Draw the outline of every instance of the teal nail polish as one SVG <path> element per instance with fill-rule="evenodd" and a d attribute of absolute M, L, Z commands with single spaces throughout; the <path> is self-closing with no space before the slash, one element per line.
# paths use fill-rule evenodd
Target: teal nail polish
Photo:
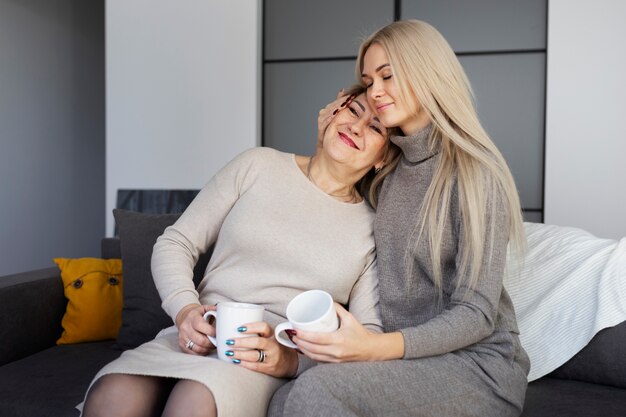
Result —
<path fill-rule="evenodd" d="M 231 346 L 235 344 L 235 341 L 233 339 L 230 339 L 226 340 L 225 344 L 226 342 L 226 346 L 227 345 Z"/>
<path fill-rule="evenodd" d="M 235 364 L 239 364 L 242 362 L 238 359 L 233 359 L 232 363 L 233 362 Z"/>
<path fill-rule="evenodd" d="M 225 355 L 228 356 L 234 356 L 234 352 L 229 350 L 225 352 Z"/>
<path fill-rule="evenodd" d="M 239 327 L 237 329 L 238 332 L 245 332 L 247 331 L 247 327 L 243 326 Z"/>

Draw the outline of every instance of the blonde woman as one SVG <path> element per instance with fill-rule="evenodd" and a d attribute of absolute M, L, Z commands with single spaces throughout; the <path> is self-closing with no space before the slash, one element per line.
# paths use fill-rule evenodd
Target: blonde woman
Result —
<path fill-rule="evenodd" d="M 324 289 L 337 301 L 350 306 L 350 310 L 370 331 L 381 331 L 378 302 L 373 224 L 374 212 L 364 199 L 363 181 L 368 182 L 393 154 L 394 147 L 390 148 L 386 129 L 373 114 L 361 89 L 354 91 L 325 130 L 323 146 L 311 157 L 293 155 L 266 148 L 256 148 L 241 154 L 215 175 L 174 225 L 166 229 L 155 245 L 152 260 L 152 272 L 165 310 L 177 324 L 149 342 L 126 352 L 99 372 L 88 392 L 83 416 L 167 416 L 226 417 L 231 416 L 264 417 L 273 392 L 312 363 L 294 350 L 278 344 L 273 335 L 273 326 L 285 320 L 286 305 L 297 294 L 310 289 Z M 231 363 L 219 360 L 207 335 L 215 335 L 215 328 L 201 317 L 212 305 L 223 300 L 261 304 L 265 307 L 264 323 L 242 323 L 241 332 L 254 335 L 229 341 Z M 214 244 L 214 251 L 197 291 L 192 282 L 192 271 L 198 256 Z"/>
<path fill-rule="evenodd" d="M 450 46 L 436 29 L 422 21 L 398 21 L 379 30 L 362 43 L 356 67 L 358 79 L 367 87 L 368 101 L 386 128 L 398 127 L 403 133 L 390 139 L 403 151 L 387 168 L 393 170 L 382 185 L 376 210 L 375 235 L 378 256 L 380 303 L 384 334 L 373 334 L 358 323 L 351 314 L 340 308 L 341 328 L 331 335 L 298 331 L 293 339 L 303 353 L 317 361 L 332 363 L 310 369 L 296 381 L 282 388 L 275 396 L 270 412 L 270 416 L 519 416 L 524 402 L 529 361 L 520 344 L 513 305 L 502 284 L 508 243 L 523 250 L 524 242 L 520 205 L 513 178 L 503 158 L 479 122 L 468 79 Z M 331 119 L 334 103 L 319 114 L 322 125 Z"/>

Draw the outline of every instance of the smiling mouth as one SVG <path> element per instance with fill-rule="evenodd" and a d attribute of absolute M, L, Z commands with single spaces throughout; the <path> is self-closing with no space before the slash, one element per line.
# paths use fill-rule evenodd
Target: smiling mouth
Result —
<path fill-rule="evenodd" d="M 345 134 L 340 132 L 339 135 L 340 138 L 342 142 L 343 142 L 350 147 L 360 150 L 353 140 L 348 136 Z"/>
<path fill-rule="evenodd" d="M 383 104 L 376 106 L 376 110 L 379 111 L 383 111 L 390 107 L 393 103 L 387 103 Z"/>

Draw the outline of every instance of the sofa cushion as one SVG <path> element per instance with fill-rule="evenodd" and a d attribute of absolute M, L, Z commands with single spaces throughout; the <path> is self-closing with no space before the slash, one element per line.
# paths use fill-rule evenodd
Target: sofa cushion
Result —
<path fill-rule="evenodd" d="M 121 259 L 78 258 L 74 259 L 66 258 L 55 258 L 54 261 L 60 269 L 64 287 L 64 293 L 68 301 L 66 311 L 62 320 L 63 332 L 56 344 L 66 344 L 116 339 L 121 323 L 122 299 L 122 287 L 123 283 Z"/>
<path fill-rule="evenodd" d="M 106 341 L 56 346 L 0 367 L 0 414 L 4 417 L 33 417 L 37 416 L 78 417 L 80 413 L 74 407 L 82 401 L 89 385 L 96 373 L 106 364 L 119 356 L 121 351 L 112 348 L 114 341 Z"/>
<path fill-rule="evenodd" d="M 626 321 L 616 326 L 602 330 L 594 337 L 588 345 L 565 364 L 549 375 L 554 377 L 610 385 L 626 389 Z"/>
<path fill-rule="evenodd" d="M 161 300 L 153 280 L 151 270 L 151 259 L 153 247 L 157 239 L 163 232 L 165 228 L 173 224 L 181 214 L 148 214 L 116 209 L 114 215 L 119 232 L 124 278 L 122 324 L 117 339 L 117 348 L 126 349 L 133 348 L 154 338 L 159 331 L 173 324 L 172 320 L 161 307 Z M 202 278 L 212 251 L 212 247 L 208 252 L 201 256 L 194 270 L 194 281 L 197 285 Z"/>
<path fill-rule="evenodd" d="M 591 416 L 614 417 L 621 417 L 626 416 L 626 390 L 609 386 L 575 381 L 544 377 L 529 384 L 523 412 L 520 417 L 558 417 L 562 416 L 573 417 L 587 417 Z"/>
<path fill-rule="evenodd" d="M 118 237 L 106 237 L 101 240 L 101 258 L 106 259 L 116 258 L 121 259 L 121 253 L 120 242 Z"/>

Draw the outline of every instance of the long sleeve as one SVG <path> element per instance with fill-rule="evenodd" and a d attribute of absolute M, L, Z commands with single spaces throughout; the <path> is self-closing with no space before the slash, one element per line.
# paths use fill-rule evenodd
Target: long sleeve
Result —
<path fill-rule="evenodd" d="M 370 331 L 378 333 L 382 332 L 382 322 L 379 309 L 378 276 L 376 263 L 375 252 L 372 250 L 367 259 L 367 263 L 363 272 L 355 284 L 350 295 L 349 310 L 361 324 L 362 324 Z"/>
<path fill-rule="evenodd" d="M 264 320 L 273 326 L 284 321 L 286 306 L 293 297 L 308 289 L 322 289 L 330 293 L 337 302 L 346 305 L 350 304 L 359 311 L 358 316 L 370 326 L 381 326 L 375 311 L 376 275 L 373 230 L 374 211 L 365 203 L 349 204 L 340 202 L 324 193 L 307 179 L 298 166 L 293 155 L 262 147 L 245 152 L 236 158 L 212 178 L 176 223 L 165 231 L 155 244 L 152 263 L 154 277 L 164 310 L 174 319 L 182 307 L 191 303 L 210 304 L 229 301 L 259 304 L 265 307 Z M 201 283 L 195 289 L 192 280 L 193 268 L 199 255 L 213 244 L 213 252 Z"/>
<path fill-rule="evenodd" d="M 477 284 L 473 290 L 467 289 L 467 277 L 460 276 L 463 236 L 458 184 L 453 184 L 446 215 L 441 231 L 442 239 L 439 247 L 442 270 L 442 290 L 441 295 L 435 283 L 433 263 L 428 234 L 418 240 L 421 208 L 440 159 L 439 149 L 430 147 L 428 141 L 428 128 L 411 137 L 395 137 L 390 140 L 402 149 L 403 155 L 395 170 L 386 178 L 381 191 L 375 221 L 375 231 L 379 276 L 381 315 L 385 332 L 399 331 L 404 335 L 404 358 L 411 359 L 443 354 L 475 345 L 497 343 L 497 333 L 503 332 L 518 333 L 513 305 L 503 286 L 510 218 L 503 202 L 503 194 L 485 184 L 486 206 L 484 212 L 486 226 L 483 258 L 479 267 Z"/>
<path fill-rule="evenodd" d="M 467 282 L 466 277 L 458 277 L 451 283 L 453 291 L 444 310 L 423 324 L 399 330 L 404 335 L 405 347 L 404 359 L 409 359 L 443 354 L 467 347 L 483 340 L 494 332 L 502 290 L 508 240 L 508 216 L 502 204 L 497 204 L 496 208 L 489 206 L 486 211 L 486 220 L 488 227 L 484 244 L 484 254 L 476 287 L 472 290 L 465 284 L 457 286 L 455 281 Z M 453 269 L 458 272 L 461 260 L 462 247 L 460 243 Z M 459 231 L 459 242 L 463 242 L 463 233 Z M 491 214 L 495 215 L 495 222 L 491 223 Z M 461 229 L 458 223 L 457 217 L 457 228 Z"/>
<path fill-rule="evenodd" d="M 240 155 L 218 172 L 203 188 L 175 224 L 167 228 L 155 243 L 151 263 L 154 280 L 162 301 L 162 306 L 167 313 L 174 320 L 181 308 L 192 303 L 201 303 L 193 282 L 193 269 L 201 253 L 205 252 L 216 240 L 224 220 L 245 188 L 247 168 L 253 155 L 248 151 Z"/>

